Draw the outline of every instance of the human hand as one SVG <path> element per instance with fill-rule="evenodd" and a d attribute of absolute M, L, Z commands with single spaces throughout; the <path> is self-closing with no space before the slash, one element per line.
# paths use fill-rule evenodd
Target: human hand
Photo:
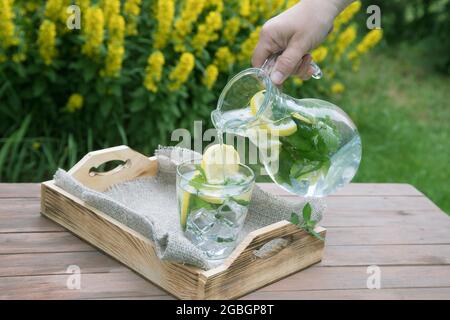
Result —
<path fill-rule="evenodd" d="M 276 85 L 280 85 L 291 75 L 296 75 L 305 80 L 310 78 L 314 71 L 311 65 L 312 59 L 308 52 L 320 44 L 331 30 L 333 25 L 333 20 L 341 10 L 345 7 L 344 3 L 349 1 L 343 0 L 302 0 L 302 1 L 275 17 L 267 21 L 263 26 L 260 35 L 259 41 L 254 51 L 252 59 L 252 63 L 254 67 L 261 67 L 266 59 L 272 54 L 282 51 L 282 54 L 278 58 L 271 74 L 271 79 Z"/>

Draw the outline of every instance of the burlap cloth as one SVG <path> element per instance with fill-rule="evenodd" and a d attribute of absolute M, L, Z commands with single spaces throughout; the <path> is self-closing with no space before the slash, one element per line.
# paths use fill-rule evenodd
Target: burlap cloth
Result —
<path fill-rule="evenodd" d="M 160 169 L 158 175 L 153 177 L 144 177 L 114 185 L 104 192 L 97 192 L 82 185 L 65 171 L 60 168 L 54 175 L 55 184 L 70 193 L 80 198 L 89 205 L 101 211 L 148 238 L 154 243 L 157 254 L 161 259 L 198 266 L 203 269 L 210 269 L 222 261 L 208 260 L 205 254 L 184 237 L 180 224 L 176 198 L 176 166 L 186 160 L 194 158 L 201 158 L 201 155 L 190 150 L 170 147 L 160 147 L 155 153 L 158 160 Z M 252 231 L 282 220 L 289 220 L 292 212 L 301 212 L 305 202 L 300 196 L 296 202 L 287 201 L 264 191 L 256 185 L 254 189 L 248 213 L 240 236 L 240 240 Z M 318 222 L 321 218 L 324 206 L 320 201 L 308 199 L 313 208 L 312 219 Z"/>

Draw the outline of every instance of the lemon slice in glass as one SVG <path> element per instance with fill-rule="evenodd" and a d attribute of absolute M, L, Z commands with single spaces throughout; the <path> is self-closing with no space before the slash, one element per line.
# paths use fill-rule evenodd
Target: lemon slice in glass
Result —
<path fill-rule="evenodd" d="M 191 195 L 189 192 L 185 191 L 184 190 L 183 194 L 181 206 L 181 213 L 180 211 L 181 217 L 180 215 L 181 225 L 184 230 L 186 228 L 186 224 L 189 211 L 190 199 Z"/>
<path fill-rule="evenodd" d="M 201 163 L 201 167 L 204 171 L 206 178 L 207 182 L 211 184 L 224 184 L 226 176 L 233 176 L 239 172 L 239 168 L 240 158 L 238 153 L 233 146 L 223 144 L 223 145 L 216 144 L 212 146 L 207 149 L 203 155 Z"/>

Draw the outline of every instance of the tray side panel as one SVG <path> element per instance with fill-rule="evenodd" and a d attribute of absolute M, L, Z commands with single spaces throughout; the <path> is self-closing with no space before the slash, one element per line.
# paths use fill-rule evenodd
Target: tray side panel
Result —
<path fill-rule="evenodd" d="M 296 228 L 286 228 L 286 232 L 285 236 L 291 236 L 292 242 L 285 248 L 273 256 L 266 258 L 258 258 L 253 254 L 253 250 L 259 249 L 266 241 L 265 237 L 258 239 L 254 239 L 249 247 L 240 255 L 238 260 L 232 266 L 222 271 L 205 277 L 204 299 L 233 299 L 244 295 L 264 286 L 321 261 L 324 248 L 324 242 L 310 235 L 306 232 L 295 227 Z M 320 233 L 324 238 L 326 234 L 326 229 L 320 228 Z"/>
<path fill-rule="evenodd" d="M 199 283 L 199 274 L 200 270 L 179 264 L 161 261 L 158 257 L 151 241 L 99 211 L 93 208 L 84 205 L 82 201 L 58 188 L 50 182 L 42 183 L 41 190 L 42 195 L 41 202 L 41 213 L 101 250 L 118 260 L 155 284 L 177 297 L 183 299 L 193 299 L 198 298 L 199 286 L 203 287 L 203 282 Z"/>

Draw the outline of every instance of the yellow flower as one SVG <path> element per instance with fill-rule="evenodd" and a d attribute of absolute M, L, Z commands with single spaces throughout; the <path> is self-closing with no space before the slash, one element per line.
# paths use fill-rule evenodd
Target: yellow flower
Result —
<path fill-rule="evenodd" d="M 120 72 L 122 68 L 122 64 L 124 55 L 125 54 L 125 50 L 123 46 L 111 45 L 109 47 L 108 45 L 108 50 L 105 63 L 105 67 L 101 72 L 101 76 L 106 77 L 116 77 L 120 76 Z"/>
<path fill-rule="evenodd" d="M 303 85 L 303 80 L 297 77 L 293 77 L 293 80 L 292 80 L 295 86 L 299 86 Z"/>
<path fill-rule="evenodd" d="M 41 57 L 46 65 L 50 65 L 53 59 L 57 53 L 55 46 L 56 38 L 56 28 L 55 23 L 49 20 L 44 20 L 39 29 L 38 39 L 37 41 L 39 48 L 39 52 Z"/>
<path fill-rule="evenodd" d="M 138 21 L 141 11 L 141 1 L 143 0 L 127 0 L 124 4 L 124 8 L 123 10 L 126 17 L 126 26 L 127 34 L 130 35 L 137 35 L 138 33 L 137 27 Z"/>
<path fill-rule="evenodd" d="M 44 13 L 45 17 L 55 22 L 59 20 L 64 9 L 64 0 L 48 0 L 45 7 L 45 11 Z"/>
<path fill-rule="evenodd" d="M 204 76 L 202 80 L 203 84 L 210 90 L 216 81 L 219 73 L 218 69 L 214 64 L 210 64 L 205 70 Z"/>
<path fill-rule="evenodd" d="M 100 3 L 101 3 L 101 7 L 103 11 L 104 19 L 106 25 L 109 25 L 111 17 L 112 18 L 120 14 L 120 7 L 121 3 L 120 0 L 101 0 Z"/>
<path fill-rule="evenodd" d="M 311 55 L 314 61 L 318 63 L 322 62 L 326 57 L 328 53 L 328 48 L 324 46 L 319 46 L 319 47 L 312 51 Z"/>
<path fill-rule="evenodd" d="M 221 71 L 228 71 L 231 65 L 233 65 L 235 61 L 235 58 L 232 53 L 228 47 L 221 47 L 216 51 L 215 56 L 215 58 L 214 63 L 218 66 Z"/>
<path fill-rule="evenodd" d="M 159 51 L 155 51 L 148 57 L 146 71 L 146 75 L 144 81 L 144 85 L 146 89 L 152 92 L 157 92 L 158 88 L 157 83 L 161 80 L 162 72 L 165 61 L 163 54 Z"/>
<path fill-rule="evenodd" d="M 340 94 L 344 92 L 345 90 L 345 89 L 344 85 L 340 82 L 335 82 L 331 87 L 331 92 L 334 94 Z"/>
<path fill-rule="evenodd" d="M 181 55 L 180 60 L 176 66 L 172 70 L 169 75 L 169 79 L 171 82 L 169 85 L 169 91 L 175 91 L 180 88 L 181 85 L 186 82 L 191 72 L 194 67 L 195 61 L 194 56 L 190 53 L 186 52 Z"/>
<path fill-rule="evenodd" d="M 335 58 L 339 59 L 342 54 L 355 39 L 356 37 L 356 29 L 354 25 L 351 25 L 345 29 L 339 36 L 336 43 Z"/>
<path fill-rule="evenodd" d="M 79 6 L 81 11 L 81 16 L 82 14 L 82 17 L 85 12 L 90 6 L 90 0 L 76 0 L 75 3 L 75 4 Z"/>
<path fill-rule="evenodd" d="M 12 60 L 16 63 L 20 63 L 26 60 L 26 56 L 25 53 L 15 53 L 14 55 L 13 53 Z"/>
<path fill-rule="evenodd" d="M 344 9 L 336 18 L 334 22 L 334 29 L 339 29 L 341 25 L 348 23 L 359 10 L 360 10 L 361 6 L 361 1 L 356 1 L 354 2 L 353 2 Z"/>
<path fill-rule="evenodd" d="M 238 61 L 243 62 L 247 60 L 249 60 L 258 41 L 261 28 L 259 25 L 254 31 L 250 33 L 249 37 L 243 42 L 241 46 L 241 50 L 238 56 Z"/>
<path fill-rule="evenodd" d="M 72 113 L 76 111 L 81 109 L 83 106 L 83 96 L 78 93 L 73 93 L 69 98 L 66 105 L 66 109 L 67 111 Z"/>
<path fill-rule="evenodd" d="M 36 141 L 32 143 L 32 149 L 36 150 L 36 151 L 40 149 L 41 147 L 41 143 L 38 141 Z"/>
<path fill-rule="evenodd" d="M 240 18 L 238 17 L 233 17 L 226 22 L 225 25 L 223 33 L 223 37 L 229 42 L 227 43 L 233 43 L 238 32 L 239 32 L 240 28 Z"/>
<path fill-rule="evenodd" d="M 250 0 L 241 0 L 240 3 L 240 7 L 239 14 L 243 17 L 248 17 L 250 14 Z"/>
<path fill-rule="evenodd" d="M 183 8 L 179 17 L 175 22 L 174 27 L 174 39 L 177 44 L 179 44 L 183 42 L 186 35 L 188 35 L 192 30 L 192 26 L 199 16 L 203 10 L 205 4 L 205 0 L 186 0 L 184 3 Z M 177 50 L 183 49 L 183 46 L 179 45 Z"/>
<path fill-rule="evenodd" d="M 295 0 L 288 0 L 286 3 L 286 9 L 290 8 L 299 2 L 301 1 Z"/>
<path fill-rule="evenodd" d="M 174 16 L 175 9 L 175 5 L 173 0 L 159 0 L 158 3 L 157 16 L 158 28 L 154 36 L 154 45 L 158 50 L 164 47 L 170 35 Z"/>
<path fill-rule="evenodd" d="M 110 18 L 108 26 L 109 36 L 108 43 L 111 44 L 115 44 L 122 45 L 124 41 L 125 31 L 125 22 L 124 18 L 120 15 L 116 15 L 112 17 L 110 17 Z"/>
<path fill-rule="evenodd" d="M 205 48 L 207 44 L 211 41 L 217 40 L 218 36 L 216 32 L 222 27 L 222 17 L 220 13 L 221 12 L 211 11 L 207 16 L 204 24 L 201 24 L 198 28 L 197 32 L 192 41 L 192 47 L 198 51 L 200 51 Z"/>
<path fill-rule="evenodd" d="M 282 9 L 285 3 L 285 0 L 273 0 L 268 2 L 264 1 L 266 5 L 263 8 L 263 16 L 266 20 L 273 16 L 274 16 L 279 13 Z"/>
<path fill-rule="evenodd" d="M 374 29 L 364 36 L 363 40 L 357 46 L 356 50 L 358 53 L 360 55 L 365 53 L 376 45 L 382 38 L 383 33 L 381 29 Z"/>
<path fill-rule="evenodd" d="M 105 77 L 115 77 L 119 76 L 121 71 L 122 67 L 123 58 L 125 53 L 124 45 L 125 27 L 125 21 L 123 17 L 119 15 L 114 16 L 110 17 L 109 24 L 109 32 L 108 49 L 105 64 L 105 68 L 101 71 L 101 75 Z"/>
<path fill-rule="evenodd" d="M 14 21 L 15 15 L 12 8 L 13 2 L 12 0 L 0 0 L 0 47 L 6 49 L 12 46 L 15 46 L 19 44 L 19 39 L 16 37 Z"/>
<path fill-rule="evenodd" d="M 104 34 L 104 17 L 102 9 L 98 7 L 91 7 L 87 9 L 85 16 L 85 26 L 83 29 L 85 38 L 85 42 L 82 48 L 82 53 L 92 58 L 97 57 L 100 52 L 101 47 L 103 42 Z"/>

